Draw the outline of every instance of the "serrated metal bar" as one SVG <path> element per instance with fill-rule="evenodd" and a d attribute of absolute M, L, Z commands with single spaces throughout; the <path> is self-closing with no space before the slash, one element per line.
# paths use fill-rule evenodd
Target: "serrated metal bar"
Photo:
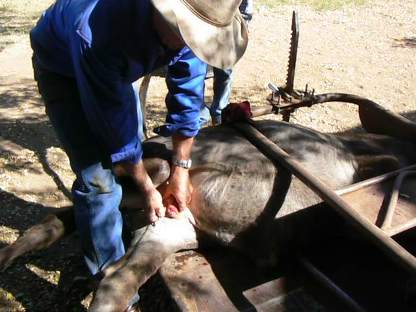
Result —
<path fill-rule="evenodd" d="M 294 89 L 294 81 L 296 65 L 299 36 L 299 25 L 297 13 L 293 10 L 292 18 L 292 22 L 291 31 L 292 29 L 291 40 L 289 57 L 288 70 L 286 84 L 285 91 L 290 94 L 292 94 Z"/>

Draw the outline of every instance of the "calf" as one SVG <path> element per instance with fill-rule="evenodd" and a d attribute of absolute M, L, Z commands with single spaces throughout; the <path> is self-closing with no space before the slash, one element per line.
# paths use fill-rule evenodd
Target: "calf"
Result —
<path fill-rule="evenodd" d="M 294 229 L 284 222 L 284 217 L 311 206 L 321 201 L 312 191 L 286 170 L 274 165 L 234 129 L 227 126 L 202 129 L 195 141 L 192 154 L 193 167 L 190 171 L 193 193 L 189 208 L 176 219 L 162 218 L 154 226 L 144 225 L 133 231 L 133 239 L 125 256 L 106 269 L 90 307 L 90 311 L 124 311 L 128 301 L 146 280 L 158 270 L 168 256 L 179 250 L 197 248 L 204 237 L 209 237 L 217 242 L 249 253 L 254 250 L 265 259 L 272 260 L 289 236 L 300 229 Z M 358 181 L 411 164 L 416 160 L 416 144 L 410 141 L 387 136 L 363 133 L 352 136 L 339 136 L 321 133 L 301 126 L 275 121 L 259 121 L 255 124 L 269 139 L 278 144 L 332 189 L 338 189 Z M 42 223 L 31 228 L 13 244 L 0 250 L 0 267 L 6 268 L 17 257 L 29 251 L 44 248 L 73 230 L 72 210 L 70 209 L 44 219 Z M 171 141 L 166 138 L 156 137 L 144 142 L 145 164 L 154 182 L 162 193 L 170 172 Z M 136 197 L 125 196 L 123 205 L 129 208 L 129 223 L 139 223 L 140 194 L 131 194 Z M 267 239 L 266 250 L 258 250 L 259 242 L 266 242 L 265 236 L 274 240 Z"/>

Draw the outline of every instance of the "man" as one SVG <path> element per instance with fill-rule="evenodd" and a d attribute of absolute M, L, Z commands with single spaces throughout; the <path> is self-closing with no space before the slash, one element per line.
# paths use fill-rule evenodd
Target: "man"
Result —
<path fill-rule="evenodd" d="M 193 138 L 199 130 L 199 111 L 203 103 L 206 63 L 218 67 L 227 68 L 233 65 L 244 53 L 247 43 L 247 31 L 238 12 L 239 0 L 218 0 L 212 1 L 192 0 L 57 0 L 43 15 L 31 33 L 35 78 L 45 103 L 46 112 L 70 160 L 71 167 L 76 175 L 72 190 L 76 222 L 87 264 L 92 274 L 96 274 L 125 253 L 121 237 L 122 220 L 119 209 L 122 191 L 113 174 L 113 164 L 119 164 L 135 181 L 139 190 L 145 195 L 149 222 L 155 222 L 165 214 L 165 206 L 173 205 L 180 211 L 186 207 L 190 194 L 188 168 Z M 164 199 L 151 181 L 142 163 L 141 135 L 142 123 L 138 97 L 131 83 L 162 65 L 168 65 L 167 84 L 169 92 L 166 98 L 168 113 L 165 126 L 158 128 L 161 135 L 172 135 L 173 147 L 173 167 Z"/>
<path fill-rule="evenodd" d="M 210 107 L 204 105 L 201 111 L 200 118 L 201 125 L 205 125 L 209 123 L 211 119 L 214 126 L 221 123 L 221 113 L 224 108 L 229 104 L 229 100 L 231 92 L 232 76 L 232 68 L 223 69 L 213 67 L 213 99 Z M 240 12 L 247 25 L 251 21 L 253 14 L 254 7 L 253 6 L 253 0 L 242 0 L 239 9 Z"/>

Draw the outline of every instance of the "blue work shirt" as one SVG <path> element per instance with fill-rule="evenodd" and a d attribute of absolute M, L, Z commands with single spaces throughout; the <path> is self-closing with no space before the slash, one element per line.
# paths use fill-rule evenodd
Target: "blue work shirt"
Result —
<path fill-rule="evenodd" d="M 138 132 L 140 126 L 138 115 L 138 98 L 132 83 L 141 77 L 164 65 L 168 65 L 168 72 L 166 78 L 168 93 L 166 100 L 168 112 L 165 125 L 159 128 L 159 134 L 166 136 L 176 133 L 188 137 L 194 137 L 199 129 L 199 114 L 204 98 L 204 80 L 206 73 L 206 64 L 199 60 L 188 47 L 175 51 L 170 50 L 163 45 L 152 23 L 153 8 L 149 0 L 59 0 L 45 11 L 35 28 L 31 32 L 31 42 L 34 53 L 34 60 L 41 69 L 76 78 L 83 110 L 92 130 L 101 144 L 109 153 L 113 162 L 128 160 L 134 162 L 140 161 L 142 154 L 142 150 Z"/>

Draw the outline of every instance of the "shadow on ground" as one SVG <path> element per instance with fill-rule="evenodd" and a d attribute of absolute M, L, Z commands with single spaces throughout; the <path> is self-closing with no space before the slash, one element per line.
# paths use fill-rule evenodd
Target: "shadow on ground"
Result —
<path fill-rule="evenodd" d="M 59 147 L 60 145 L 56 138 L 55 134 L 52 127 L 44 114 L 43 107 L 36 89 L 31 79 L 23 79 L 18 83 L 11 85 L 0 85 L 6 90 L 0 93 L 0 131 L 1 139 L 15 144 L 17 149 L 27 149 L 34 152 L 42 166 L 43 170 L 53 179 L 58 188 L 67 198 L 71 198 L 70 191 L 66 189 L 58 174 L 53 170 L 48 161 L 47 156 L 47 150 L 51 147 Z M 0 156 L 5 157 L 11 156 L 4 153 L 14 154 L 13 149 L 7 148 L 4 142 L 0 148 Z M 16 167 L 7 169 L 17 171 L 24 169 L 23 167 Z"/>
<path fill-rule="evenodd" d="M 87 272 L 76 239 L 72 237 L 63 240 L 44 251 L 39 251 L 21 258 L 5 272 L 0 273 L 0 311 L 17 311 L 16 300 L 28 311 L 86 311 L 80 303 L 85 293 L 80 290 L 74 291 L 73 282 L 75 276 L 86 276 Z M 42 166 L 42 170 L 51 176 L 60 190 L 69 198 L 70 193 L 66 188 L 58 175 L 49 164 L 47 157 L 47 150 L 51 147 L 60 146 L 55 136 L 54 132 L 43 111 L 42 105 L 32 79 L 23 79 L 17 83 L 8 85 L 2 84 L 0 95 L 0 157 L 5 165 L 2 169 L 3 178 L 7 179 L 7 173 L 28 171 L 32 174 L 44 174 L 31 165 L 32 159 L 27 158 L 25 152 L 30 151 L 34 153 L 36 157 L 35 162 L 39 161 Z M 0 189 L 0 226 L 21 235 L 25 230 L 41 221 L 47 213 L 56 211 L 56 208 L 48 207 L 37 203 L 24 200 L 17 195 Z M 16 299 L 3 298 L 4 291 Z M 36 198 L 42 198 L 42 194 L 30 193 Z M 5 247 L 5 241 L 3 237 L 0 243 L 0 247 Z M 37 181 L 33 181 L 35 187 Z"/>
<path fill-rule="evenodd" d="M 41 109 L 42 115 L 38 114 L 31 117 L 36 118 L 45 118 L 45 115 L 43 113 L 43 105 L 40 99 L 34 80 L 30 78 L 25 78 L 18 81 L 19 82 L 7 83 L 0 83 L 0 102 L 0 109 L 18 108 L 29 103 L 30 104 Z"/>
<path fill-rule="evenodd" d="M 18 259 L 4 272 L 0 273 L 0 288 L 13 296 L 28 311 L 86 311 L 80 303 L 86 293 L 80 288 L 75 290 L 74 277 L 79 276 L 88 276 L 76 239 L 72 236 L 62 240 L 44 251 L 38 251 Z M 36 203 L 32 203 L 21 199 L 10 193 L 0 190 L 0 201 L 2 205 L 0 212 L 0 225 L 16 230 L 21 234 L 29 227 L 39 222 L 48 213 L 57 210 L 51 207 L 46 207 Z M 14 311 L 13 300 L 6 300 L 0 297 L 0 311 Z M 49 272 L 48 277 L 49 281 L 44 278 L 44 272 Z M 0 248 L 5 246 L 1 243 Z"/>
<path fill-rule="evenodd" d="M 403 38 L 394 40 L 393 47 L 408 48 L 416 48 L 416 37 L 405 37 Z"/>

